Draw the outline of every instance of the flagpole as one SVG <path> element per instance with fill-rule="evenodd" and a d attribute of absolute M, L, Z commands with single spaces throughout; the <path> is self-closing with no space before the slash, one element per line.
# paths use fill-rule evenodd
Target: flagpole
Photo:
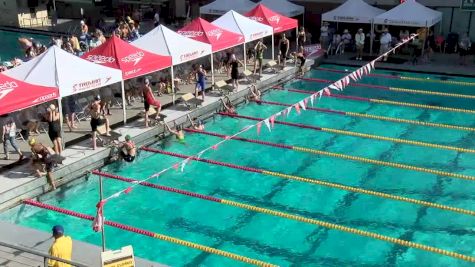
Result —
<path fill-rule="evenodd" d="M 101 227 L 101 233 L 102 251 L 105 252 L 106 250 L 106 244 L 105 233 L 104 224 L 105 218 L 103 214 L 104 212 L 103 208 L 102 210 L 102 214 Z M 103 199 L 103 177 L 101 176 L 99 176 L 99 187 L 100 199 L 100 203 L 102 203 Z"/>

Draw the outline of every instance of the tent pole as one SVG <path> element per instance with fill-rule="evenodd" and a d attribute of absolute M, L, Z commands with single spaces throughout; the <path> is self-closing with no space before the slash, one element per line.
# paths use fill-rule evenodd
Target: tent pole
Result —
<path fill-rule="evenodd" d="M 213 53 L 210 54 L 211 64 L 211 77 L 212 85 L 212 89 L 214 89 L 215 79 L 214 66 L 214 62 L 213 62 L 214 60 Z M 203 90 L 205 89 L 203 88 L 202 88 Z"/>
<path fill-rule="evenodd" d="M 274 44 L 274 34 L 272 34 L 272 45 L 271 43 L 272 47 L 271 49 L 272 55 L 272 60 L 275 60 Z"/>
<path fill-rule="evenodd" d="M 62 97 L 58 98 L 58 107 L 60 118 L 60 131 L 61 141 L 61 145 L 63 148 L 64 150 L 65 146 L 64 131 L 64 129 L 63 124 L 64 120 L 62 104 Z"/>
<path fill-rule="evenodd" d="M 121 83 L 121 91 L 122 97 L 123 113 L 123 122 L 125 126 L 127 120 L 126 113 L 126 101 L 125 90 L 124 81 L 122 78 Z"/>
<path fill-rule="evenodd" d="M 244 49 L 244 53 L 243 51 L 244 57 L 244 69 L 246 72 L 247 68 L 247 54 L 246 47 L 246 43 L 243 44 Z"/>
<path fill-rule="evenodd" d="M 171 69 L 171 80 L 172 96 L 172 104 L 175 105 L 175 85 L 174 72 L 174 68 L 172 64 Z"/>
<path fill-rule="evenodd" d="M 298 41 L 299 37 L 298 39 L 299 35 L 298 27 L 297 25 L 296 32 L 296 50 L 298 53 L 299 49 L 299 45 Z"/>
<path fill-rule="evenodd" d="M 429 29 L 427 25 L 427 21 L 426 20 L 426 25 L 425 29 L 427 29 L 426 33 L 423 40 L 421 53 L 421 57 L 422 59 L 424 58 L 425 44 L 429 32 L 428 31 Z"/>
<path fill-rule="evenodd" d="M 371 23 L 370 34 L 370 56 L 374 55 L 373 54 L 373 49 L 374 33 L 374 21 L 373 19 Z"/>

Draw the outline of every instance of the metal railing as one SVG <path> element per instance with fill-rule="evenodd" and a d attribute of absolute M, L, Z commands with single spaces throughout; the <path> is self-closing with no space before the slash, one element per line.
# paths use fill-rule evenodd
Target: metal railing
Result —
<path fill-rule="evenodd" d="M 10 244 L 0 241 L 0 246 L 1 246 L 16 250 L 43 258 L 44 266 L 44 267 L 48 267 L 48 260 L 50 259 L 58 261 L 64 263 L 72 265 L 70 266 L 79 267 L 88 267 L 87 265 L 79 263 L 72 261 L 70 261 L 55 257 L 49 255 L 49 254 L 37 251 L 32 249 Z"/>

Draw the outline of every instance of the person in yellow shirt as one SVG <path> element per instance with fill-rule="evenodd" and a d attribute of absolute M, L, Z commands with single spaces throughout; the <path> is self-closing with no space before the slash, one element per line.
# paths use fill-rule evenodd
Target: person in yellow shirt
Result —
<path fill-rule="evenodd" d="M 64 235 L 64 228 L 60 225 L 55 225 L 52 230 L 55 240 L 50 248 L 49 253 L 52 256 L 70 261 L 72 256 L 72 241 L 71 237 Z M 48 259 L 48 267 L 70 267 L 71 265 L 54 260 Z"/>

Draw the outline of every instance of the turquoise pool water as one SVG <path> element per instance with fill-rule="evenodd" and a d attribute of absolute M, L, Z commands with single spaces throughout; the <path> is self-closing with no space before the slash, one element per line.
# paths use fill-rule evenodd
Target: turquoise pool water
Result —
<path fill-rule="evenodd" d="M 12 59 L 15 57 L 24 58 L 24 52 L 18 42 L 18 38 L 32 38 L 37 41 L 45 45 L 50 44 L 51 37 L 45 35 L 35 34 L 29 34 L 18 32 L 0 30 L 0 61 L 7 61 Z"/>
<path fill-rule="evenodd" d="M 144 187 L 136 187 L 131 193 L 111 201 L 104 207 L 107 219 L 210 246 L 283 266 L 472 266 L 467 262 L 415 249 L 410 249 L 381 241 L 280 218 L 242 210 L 237 208 Z M 192 161 L 182 172 L 172 171 L 151 182 L 159 184 L 353 227 L 474 256 L 475 236 L 473 227 L 475 219 L 471 216 L 304 183 Z M 324 180 L 472 210 L 475 206 L 475 182 L 424 173 L 381 166 L 230 140 L 216 150 L 206 153 L 201 157 L 240 165 Z M 475 154 L 457 152 L 333 134 L 288 126 L 277 125 L 270 134 L 264 125 L 259 136 L 254 129 L 245 133 L 242 137 L 311 148 L 475 176 Z M 467 132 L 364 119 L 310 111 L 302 112 L 299 116 L 294 110 L 286 121 L 384 136 L 401 138 L 474 149 L 473 133 Z M 107 247 L 113 249 L 132 243 L 137 256 L 174 266 L 242 266 L 246 264 L 109 227 L 106 227 Z M 475 127 L 475 115 L 385 105 L 332 98 L 322 98 L 319 107 Z M 53 224 L 64 224 L 68 234 L 77 239 L 100 245 L 100 235 L 92 231 L 90 222 L 27 206 L 20 206 L 3 214 L 2 218 L 23 225 L 49 232 Z M 91 176 L 87 181 L 44 197 L 43 202 L 84 213 L 94 215 L 98 194 L 97 177 Z M 114 164 L 104 167 L 103 171 L 137 179 L 145 178 L 177 162 L 177 158 L 142 151 L 133 164 Z M 187 134 L 185 146 L 170 138 L 154 146 L 161 149 L 190 155 L 217 142 L 221 139 L 200 134 Z M 217 116 L 206 123 L 206 131 L 230 135 L 253 123 L 249 120 Z M 279 111 L 282 107 L 250 103 L 237 109 L 240 115 L 263 117 Z M 264 100 L 286 103 L 295 103 L 306 95 L 284 91 L 273 91 L 265 95 Z M 105 196 L 129 186 L 122 182 L 104 179 Z M 324 85 L 310 82 L 292 81 L 286 87 L 316 90 Z M 344 94 L 375 97 L 372 89 L 356 91 L 349 91 Z M 313 71 L 307 76 L 332 78 L 334 74 Z M 456 92 L 460 86 L 444 85 L 446 92 Z M 433 100 L 427 96 L 417 99 L 418 103 L 427 103 Z M 369 78 L 364 82 L 378 84 L 379 80 Z M 408 88 L 417 88 L 418 82 L 412 81 Z M 414 100 L 410 94 L 405 94 L 405 101 Z"/>

